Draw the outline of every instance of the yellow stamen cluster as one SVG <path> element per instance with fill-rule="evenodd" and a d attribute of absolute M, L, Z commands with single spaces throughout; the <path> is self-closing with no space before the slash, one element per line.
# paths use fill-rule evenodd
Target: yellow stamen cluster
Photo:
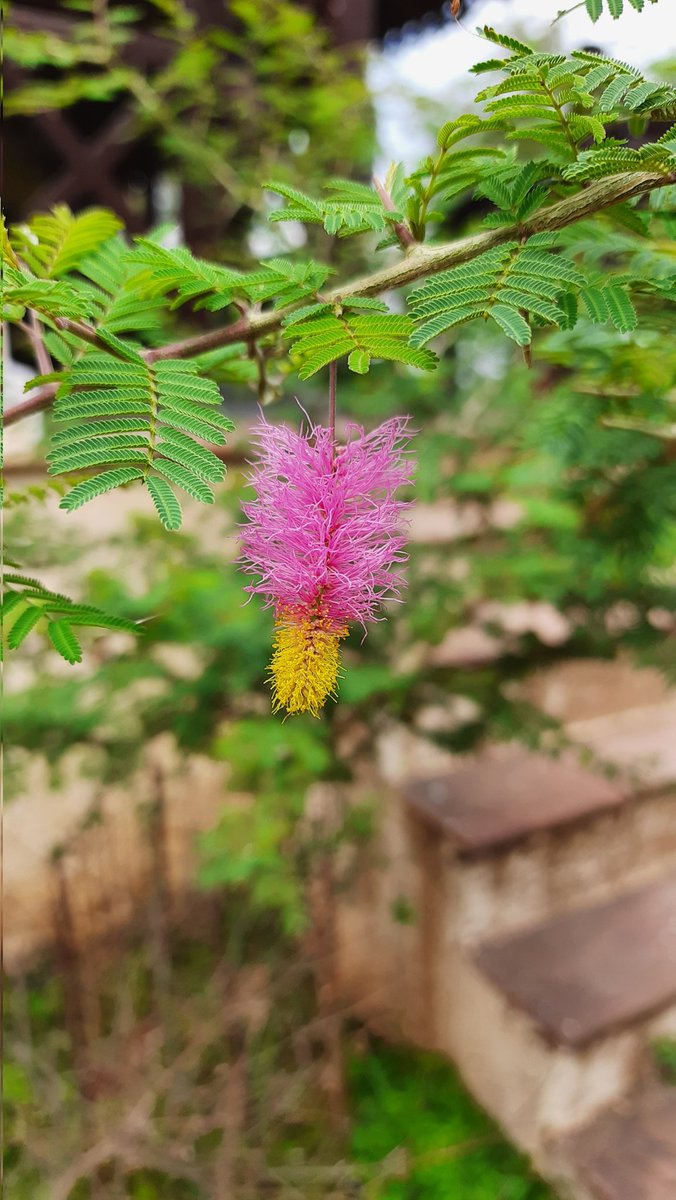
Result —
<path fill-rule="evenodd" d="M 314 616 L 295 621 L 280 619 L 276 624 L 271 665 L 273 712 L 285 708 L 291 714 L 309 712 L 317 718 L 327 698 L 335 693 L 340 667 L 339 642 L 347 633 L 346 629 L 336 630 L 329 627 L 319 617 Z"/>

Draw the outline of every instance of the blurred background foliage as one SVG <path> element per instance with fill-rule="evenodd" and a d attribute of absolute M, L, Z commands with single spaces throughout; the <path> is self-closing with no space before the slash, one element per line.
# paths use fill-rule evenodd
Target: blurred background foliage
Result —
<path fill-rule="evenodd" d="M 246 260 L 246 232 L 254 215 L 263 212 L 262 180 L 273 176 L 317 186 L 330 175 L 368 171 L 374 147 L 367 92 L 361 75 L 359 50 L 333 49 L 327 30 L 301 5 L 273 0 L 231 0 L 205 19 L 198 8 L 177 1 L 124 5 L 92 4 L 85 0 L 62 7 L 67 23 L 45 21 L 46 28 L 24 27 L 19 11 L 16 25 L 8 20 L 4 48 L 9 80 L 15 84 L 6 100 L 8 155 L 27 127 L 39 135 L 42 125 L 26 125 L 27 119 L 50 114 L 52 125 L 44 128 L 49 139 L 63 109 L 77 128 L 98 131 L 114 115 L 116 155 L 130 153 L 133 165 L 126 173 L 131 192 L 114 186 L 113 198 L 130 231 L 139 232 L 159 219 L 177 201 L 186 238 L 194 251 L 235 266 Z M 11 220 L 20 216 L 35 182 L 29 165 L 17 160 L 4 201 Z M 179 201 L 172 193 L 179 180 Z"/>
<path fill-rule="evenodd" d="M 316 979 L 306 936 L 313 929 L 307 882 L 341 845 L 365 842 L 377 813 L 376 797 L 330 828 L 308 828 L 304 805 L 309 784 L 348 781 L 390 719 L 400 720 L 449 750 L 465 751 L 491 739 L 558 737 L 554 722 L 522 700 L 517 686 L 533 669 L 570 657 L 609 658 L 623 651 L 676 677 L 674 620 L 676 481 L 674 442 L 655 434 L 674 423 L 676 349 L 666 312 L 646 296 L 638 330 L 621 334 L 586 323 L 574 330 L 538 336 L 530 372 L 516 349 L 473 327 L 452 334 L 440 370 L 430 376 L 381 365 L 366 380 L 340 373 L 340 415 L 371 425 L 394 413 L 410 413 L 417 430 L 415 499 L 448 515 L 441 540 L 417 530 L 411 545 L 407 599 L 362 641 L 358 632 L 348 640 L 339 703 L 320 721 L 271 718 L 266 680 L 272 617 L 244 599 L 234 559 L 245 468 L 234 463 L 207 530 L 170 536 L 140 515 L 107 542 L 103 566 L 95 530 L 79 544 L 43 510 L 43 489 L 10 484 L 6 528 L 34 567 L 82 568 L 81 597 L 145 624 L 143 638 L 102 637 L 76 671 L 44 659 L 28 638 L 19 671 L 9 677 L 4 702 L 10 797 L 23 793 L 32 756 L 46 756 L 57 775 L 62 754 L 78 745 L 100 783 L 127 778 L 151 738 L 169 731 L 183 753 L 202 752 L 230 764 L 232 787 L 256 795 L 256 805 L 230 810 L 201 841 L 199 921 L 168 939 L 163 970 L 143 942 L 120 949 L 116 965 L 96 972 L 101 1076 L 83 1078 L 77 1060 L 78 1035 L 67 1018 L 67 971 L 57 961 L 19 981 L 8 999 L 5 1091 L 8 1131 L 5 1165 L 16 1200 L 47 1200 L 45 1176 L 75 1160 L 102 1129 L 124 1128 L 124 1107 L 145 1072 L 159 1080 L 145 1115 L 161 1157 L 177 1138 L 192 1160 L 118 1168 L 104 1155 L 61 1200 L 200 1200 L 206 1177 L 223 1166 L 223 1137 L 214 1131 L 225 1097 L 218 1064 L 242 1062 L 240 1019 L 222 1004 L 262 966 L 266 1012 L 260 1028 L 246 1034 L 247 1110 L 241 1129 L 245 1180 L 272 1177 L 271 1196 L 364 1196 L 372 1200 L 543 1200 L 548 1193 L 472 1105 L 448 1066 L 373 1042 L 352 1024 L 344 1034 L 350 1131 L 336 1134 L 321 1080 L 325 1044 L 315 1027 Z M 125 61 L 123 51 L 140 16 L 133 6 L 75 6 L 77 36 L 6 29 L 5 55 L 24 72 L 4 111 L 17 130 L 30 114 L 124 101 L 127 139 L 157 158 L 168 178 L 182 179 L 184 229 L 192 248 L 235 266 L 284 247 L 282 227 L 263 231 L 261 180 L 270 173 L 308 189 L 331 174 L 367 177 L 375 145 L 358 55 L 334 50 L 309 12 L 292 4 L 232 2 L 223 29 L 199 30 L 192 11 L 171 0 L 143 10 L 143 24 L 168 42 L 167 62 L 151 76 Z M 570 250 L 608 273 L 641 255 L 658 277 L 673 270 L 676 188 L 653 209 L 651 233 L 611 226 L 603 243 L 581 225 L 569 233 Z M 320 385 L 287 383 L 270 419 L 297 421 L 296 397 L 319 419 L 326 403 Z M 486 658 L 439 653 L 448 634 L 470 626 L 494 638 L 495 652 Z M 244 426 L 256 409 L 243 385 L 253 369 L 223 376 L 225 408 Z M 511 606 L 547 603 L 561 616 L 555 638 L 535 621 L 513 630 L 505 614 Z M 135 1038 L 153 1043 L 133 1060 L 132 1080 L 116 1084 L 115 1064 L 130 1017 Z M 445 231 L 458 236 L 476 229 L 482 208 L 449 206 Z M 361 266 L 354 250 L 315 232 L 308 249 L 320 259 L 349 254 L 351 274 Z M 160 190 L 138 211 L 140 223 L 165 217 Z M 10 188 L 10 201 L 21 207 L 30 179 Z"/>

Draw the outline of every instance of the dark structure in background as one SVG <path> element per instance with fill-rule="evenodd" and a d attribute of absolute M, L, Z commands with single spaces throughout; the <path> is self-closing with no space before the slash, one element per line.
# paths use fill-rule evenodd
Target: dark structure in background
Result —
<path fill-rule="evenodd" d="M 73 210 L 93 203 L 115 209 L 131 233 L 140 233 L 154 221 L 153 182 L 162 166 L 158 153 L 150 144 L 131 136 L 133 115 L 123 103 L 97 104 L 80 103 L 66 111 L 46 111 L 30 117 L 15 117 L 4 124 L 5 187 L 4 206 L 10 222 L 65 201 Z M 422 0 L 311 0 L 312 9 L 330 31 L 336 46 L 378 40 L 415 22 L 438 24 L 448 17 L 448 6 Z M 11 24 L 20 31 L 52 31 L 67 40 L 75 18 L 56 0 L 44 0 L 40 7 L 16 2 L 11 8 Z M 122 53 L 126 62 L 150 74 L 168 63 L 175 52 L 175 43 L 141 29 Z M 202 26 L 227 23 L 227 0 L 188 0 Z M 5 59 L 4 80 L 6 93 L 22 82 L 22 71 Z M 135 194 L 135 204 L 130 205 L 130 194 Z"/>

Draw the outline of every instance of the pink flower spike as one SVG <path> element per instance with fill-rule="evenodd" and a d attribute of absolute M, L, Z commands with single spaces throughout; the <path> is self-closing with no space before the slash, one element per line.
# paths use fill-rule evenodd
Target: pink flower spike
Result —
<path fill-rule="evenodd" d="M 256 580 L 246 590 L 262 595 L 275 612 L 277 632 L 273 669 L 273 705 L 295 711 L 312 711 L 315 715 L 336 686 L 339 668 L 337 648 L 350 623 L 365 624 L 376 619 L 381 602 L 387 597 L 398 599 L 402 586 L 401 564 L 406 560 L 402 527 L 406 504 L 394 498 L 398 487 L 411 482 L 413 462 L 405 452 L 410 436 L 407 418 L 392 418 L 367 435 L 358 425 L 349 426 L 347 444 L 335 448 L 330 431 L 318 425 L 299 432 L 261 420 L 252 433 L 259 450 L 250 479 L 257 492 L 256 500 L 242 505 L 249 522 L 242 533 L 241 567 Z"/>

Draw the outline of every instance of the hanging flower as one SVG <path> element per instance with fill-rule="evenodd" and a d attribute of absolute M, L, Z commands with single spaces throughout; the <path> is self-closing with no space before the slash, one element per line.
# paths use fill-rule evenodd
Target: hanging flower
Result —
<path fill-rule="evenodd" d="M 347 444 L 336 447 L 331 430 L 317 425 L 301 432 L 261 421 L 252 433 L 259 450 L 251 478 L 258 498 L 242 506 L 250 522 L 244 527 L 241 566 L 257 579 L 245 590 L 263 595 L 276 614 L 271 673 L 274 712 L 285 707 L 289 713 L 310 712 L 316 717 L 328 697 L 335 694 L 340 668 L 339 646 L 351 623 L 365 624 L 376 619 L 380 604 L 386 596 L 397 598 L 403 583 L 399 566 L 405 560 L 402 512 L 408 505 L 394 498 L 397 488 L 410 481 L 412 463 L 404 452 L 410 435 L 405 418 L 392 418 L 368 435 L 358 426 L 349 426 Z"/>

